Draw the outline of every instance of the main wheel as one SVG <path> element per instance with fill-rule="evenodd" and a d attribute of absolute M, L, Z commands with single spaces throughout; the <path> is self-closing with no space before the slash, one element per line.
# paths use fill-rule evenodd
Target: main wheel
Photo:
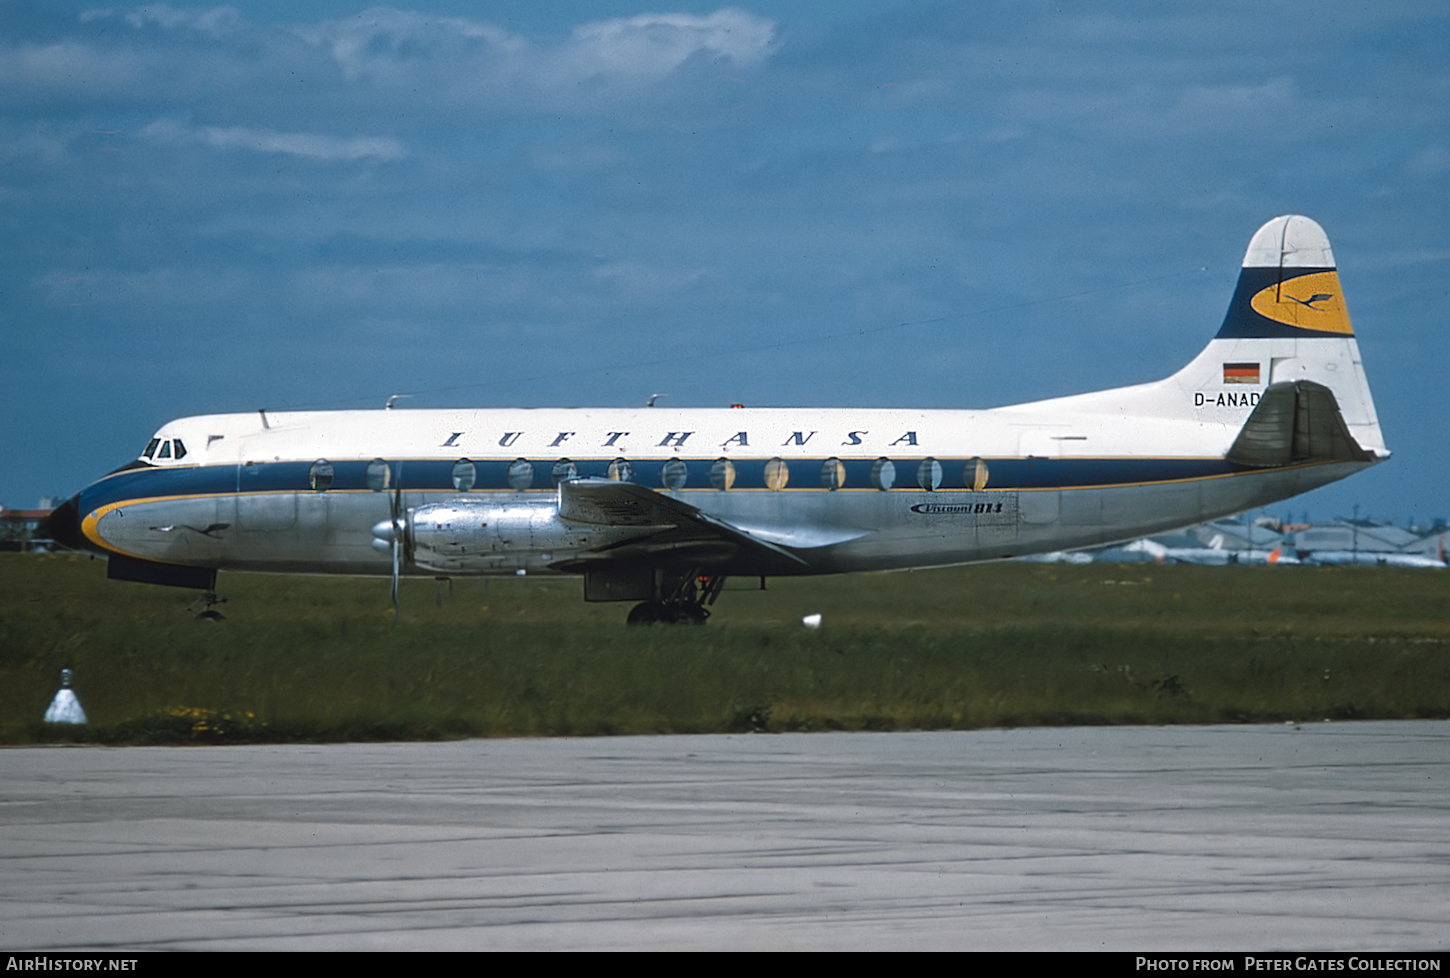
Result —
<path fill-rule="evenodd" d="M 651 625 L 669 620 L 666 616 L 667 608 L 663 603 L 655 601 L 648 601 L 637 605 L 631 610 L 627 618 L 627 624 L 633 626 Z"/>
<path fill-rule="evenodd" d="M 688 602 L 681 602 L 676 606 L 675 611 L 674 623 L 701 626 L 705 625 L 709 612 L 699 605 Z"/>

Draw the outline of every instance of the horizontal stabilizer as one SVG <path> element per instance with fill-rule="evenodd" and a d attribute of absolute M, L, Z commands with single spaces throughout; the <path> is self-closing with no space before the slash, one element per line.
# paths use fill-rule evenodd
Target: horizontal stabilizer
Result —
<path fill-rule="evenodd" d="M 1333 392 L 1320 383 L 1303 380 L 1269 385 L 1225 456 L 1231 463 L 1258 468 L 1327 461 L 1374 462 L 1375 456 L 1360 446 L 1349 432 Z"/>

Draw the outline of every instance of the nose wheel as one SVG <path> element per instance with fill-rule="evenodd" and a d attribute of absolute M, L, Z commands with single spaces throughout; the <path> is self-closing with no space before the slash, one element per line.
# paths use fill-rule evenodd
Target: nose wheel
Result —
<path fill-rule="evenodd" d="M 224 620 L 224 615 L 213 609 L 215 605 L 225 603 L 227 599 L 219 597 L 214 591 L 208 590 L 195 602 L 188 607 L 189 612 L 200 606 L 201 610 L 195 613 L 195 618 L 200 621 L 219 621 Z"/>

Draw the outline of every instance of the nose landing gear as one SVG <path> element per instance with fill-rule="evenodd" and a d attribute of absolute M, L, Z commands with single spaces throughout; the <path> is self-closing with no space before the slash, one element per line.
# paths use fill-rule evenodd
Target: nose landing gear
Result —
<path fill-rule="evenodd" d="M 188 607 L 189 612 L 200 605 L 202 610 L 195 613 L 195 618 L 200 621 L 220 621 L 225 618 L 222 614 L 214 610 L 215 605 L 225 603 L 227 599 L 219 597 L 214 591 L 208 590 Z"/>

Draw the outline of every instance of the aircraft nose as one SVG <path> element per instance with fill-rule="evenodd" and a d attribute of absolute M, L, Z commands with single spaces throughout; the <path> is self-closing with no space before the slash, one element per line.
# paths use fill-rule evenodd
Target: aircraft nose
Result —
<path fill-rule="evenodd" d="M 73 550 L 83 550 L 79 512 L 79 493 L 54 509 L 43 525 L 43 529 L 46 536 L 60 546 Z"/>

